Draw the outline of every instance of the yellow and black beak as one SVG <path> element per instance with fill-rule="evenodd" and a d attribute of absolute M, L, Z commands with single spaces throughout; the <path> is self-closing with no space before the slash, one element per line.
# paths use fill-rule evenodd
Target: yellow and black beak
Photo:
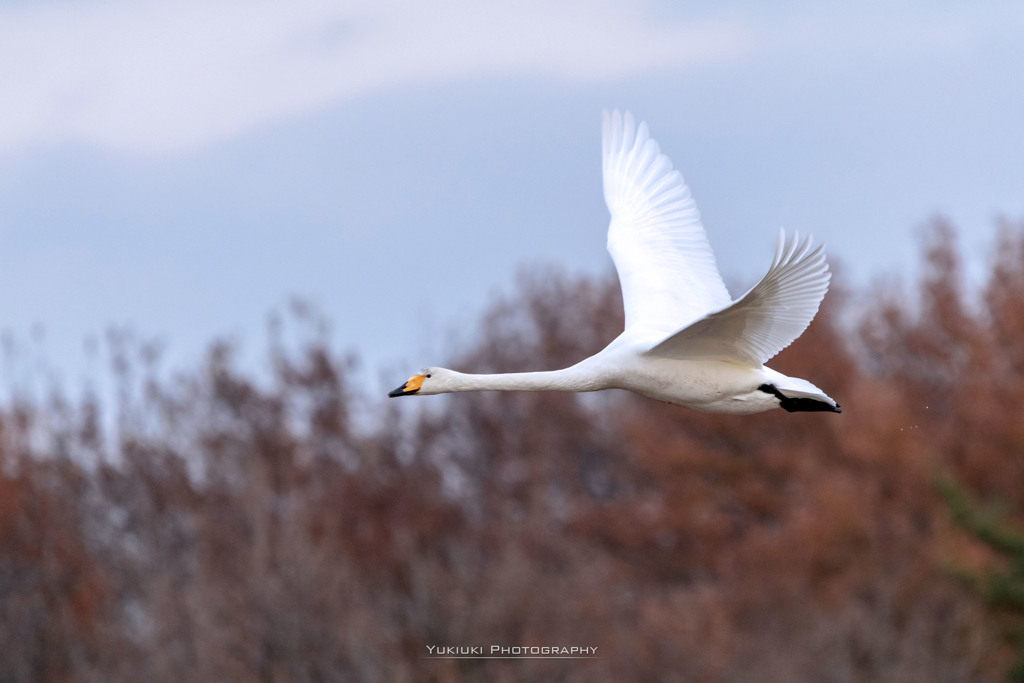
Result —
<path fill-rule="evenodd" d="M 389 397 L 394 397 L 414 395 L 418 392 L 426 376 L 419 374 L 412 377 L 402 385 L 388 394 Z"/>

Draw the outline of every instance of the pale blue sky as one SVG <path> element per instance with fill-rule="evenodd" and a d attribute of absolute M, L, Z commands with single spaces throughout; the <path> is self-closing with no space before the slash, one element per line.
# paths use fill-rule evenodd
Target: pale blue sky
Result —
<path fill-rule="evenodd" d="M 778 226 L 813 233 L 858 281 L 911 266 L 916 228 L 937 212 L 950 217 L 964 230 L 975 273 L 985 267 L 994 217 L 1024 218 L 1024 5 L 1018 2 L 787 3 L 637 3 L 624 0 L 506 3 L 381 1 L 75 0 L 0 3 L 0 327 L 23 339 L 38 324 L 46 330 L 45 353 L 67 385 L 79 386 L 86 368 L 83 342 L 113 324 L 130 324 L 143 335 L 165 340 L 171 364 L 189 365 L 213 337 L 233 336 L 255 355 L 262 350 L 265 315 L 295 294 L 312 300 L 334 321 L 334 344 L 362 355 L 369 386 L 383 389 L 419 366 L 447 361 L 449 335 L 471 338 L 471 324 L 492 293 L 508 287 L 518 266 L 559 263 L 574 271 L 603 272 L 612 267 L 603 246 L 607 221 L 600 186 L 600 114 L 603 107 L 629 108 L 643 120 L 691 185 L 727 282 L 746 287 L 763 274 Z M 381 367 L 400 375 L 377 386 Z"/>

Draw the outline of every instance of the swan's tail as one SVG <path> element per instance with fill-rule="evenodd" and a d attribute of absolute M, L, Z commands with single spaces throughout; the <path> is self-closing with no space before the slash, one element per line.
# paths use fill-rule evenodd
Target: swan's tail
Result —
<path fill-rule="evenodd" d="M 813 384 L 805 380 L 787 376 L 767 368 L 763 369 L 771 381 L 758 386 L 758 390 L 774 395 L 779 399 L 781 408 L 789 412 L 815 411 L 816 412 L 825 411 L 841 413 L 841 408 L 838 403 Z"/>

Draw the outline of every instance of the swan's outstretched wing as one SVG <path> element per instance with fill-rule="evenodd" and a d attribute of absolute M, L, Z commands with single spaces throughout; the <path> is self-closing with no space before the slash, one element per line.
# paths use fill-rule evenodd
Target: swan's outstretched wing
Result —
<path fill-rule="evenodd" d="M 617 110 L 609 114 L 606 110 L 603 121 L 603 162 L 604 196 L 611 215 L 607 246 L 617 269 L 623 293 L 626 328 L 638 326 L 655 333 L 667 334 L 729 303 L 731 299 L 720 275 L 696 206 L 682 177 L 649 134 L 645 122 L 637 128 L 630 112 L 621 115 Z"/>
<path fill-rule="evenodd" d="M 781 231 L 771 267 L 761 281 L 736 302 L 699 320 L 670 336 L 650 350 L 650 354 L 681 359 L 715 359 L 739 362 L 758 367 L 791 343 L 804 331 L 814 317 L 825 294 L 831 278 L 822 245 L 812 248 L 810 236 L 801 242 L 798 235 L 786 241 L 785 233 Z"/>

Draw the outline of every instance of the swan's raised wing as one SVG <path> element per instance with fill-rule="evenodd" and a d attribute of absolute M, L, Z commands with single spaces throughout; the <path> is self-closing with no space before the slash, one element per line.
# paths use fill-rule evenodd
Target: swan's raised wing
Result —
<path fill-rule="evenodd" d="M 804 331 L 814 317 L 827 290 L 831 278 L 822 245 L 813 248 L 810 236 L 801 242 L 798 234 L 788 241 L 781 230 L 774 258 L 767 273 L 759 283 L 734 303 L 699 320 L 670 336 L 650 350 L 650 354 L 680 359 L 713 359 L 739 362 L 758 367 L 791 343 Z"/>
<path fill-rule="evenodd" d="M 607 246 L 617 269 L 623 294 L 626 329 L 638 326 L 656 333 L 668 334 L 714 310 L 729 304 L 731 300 L 720 275 L 696 206 L 682 177 L 649 134 L 645 122 L 637 128 L 630 113 L 621 114 L 605 112 L 603 122 L 603 162 L 604 196 L 611 215 Z"/>

